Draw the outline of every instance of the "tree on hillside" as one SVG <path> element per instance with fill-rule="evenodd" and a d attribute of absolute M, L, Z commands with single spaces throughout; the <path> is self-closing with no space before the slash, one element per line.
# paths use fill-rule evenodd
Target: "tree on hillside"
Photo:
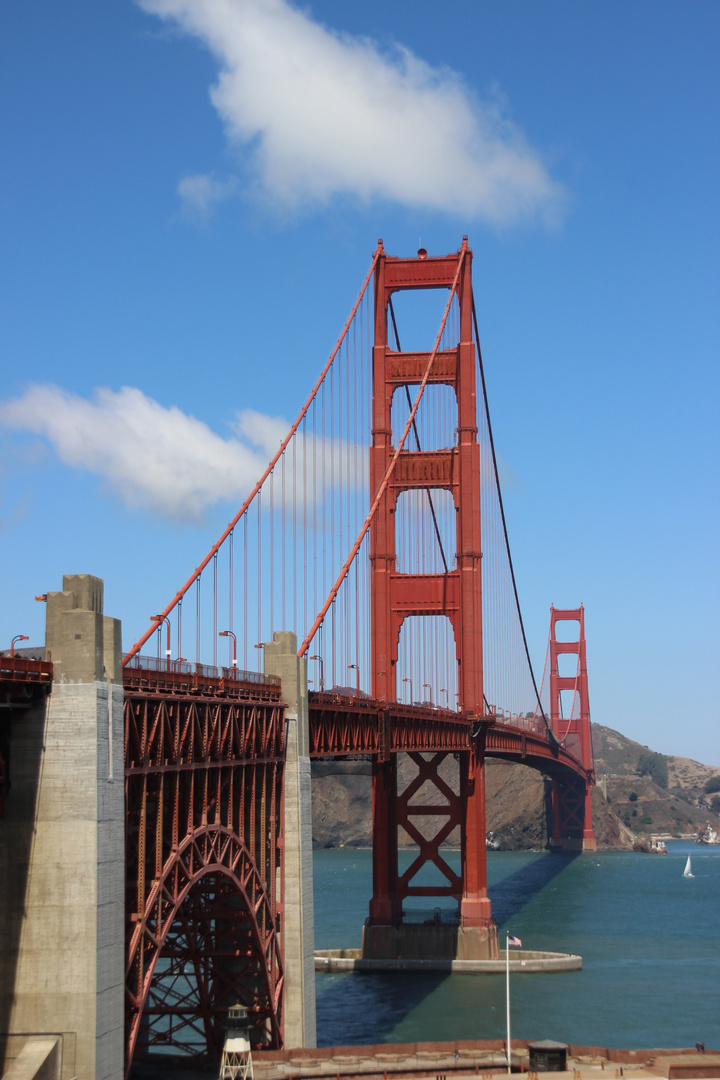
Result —
<path fill-rule="evenodd" d="M 704 786 L 704 792 L 708 794 L 720 792 L 720 775 L 716 775 L 707 780 Z"/>
<path fill-rule="evenodd" d="M 668 771 L 667 760 L 665 756 L 661 754 L 650 751 L 639 755 L 636 771 L 639 776 L 649 775 L 658 786 L 666 789 L 668 785 Z"/>

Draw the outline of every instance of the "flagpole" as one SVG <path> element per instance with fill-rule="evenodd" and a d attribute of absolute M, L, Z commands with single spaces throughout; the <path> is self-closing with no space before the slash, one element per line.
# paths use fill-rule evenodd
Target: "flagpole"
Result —
<path fill-rule="evenodd" d="M 509 931 L 506 931 L 506 1009 L 507 1031 L 507 1072 L 511 1074 L 511 1032 L 510 1009 L 510 979 L 509 950 Z"/>

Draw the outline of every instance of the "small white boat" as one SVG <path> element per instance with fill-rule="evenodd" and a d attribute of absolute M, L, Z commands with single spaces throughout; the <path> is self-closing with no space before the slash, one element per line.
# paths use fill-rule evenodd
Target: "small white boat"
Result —
<path fill-rule="evenodd" d="M 683 877 L 689 878 L 693 878 L 694 876 L 691 870 L 691 859 L 689 855 L 683 872 Z"/>

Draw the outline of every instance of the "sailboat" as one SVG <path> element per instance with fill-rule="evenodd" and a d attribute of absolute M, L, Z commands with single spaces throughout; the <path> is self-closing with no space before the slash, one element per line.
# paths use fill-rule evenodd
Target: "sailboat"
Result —
<path fill-rule="evenodd" d="M 691 859 L 689 855 L 683 872 L 683 877 L 690 878 L 694 877 L 694 876 L 691 870 Z"/>

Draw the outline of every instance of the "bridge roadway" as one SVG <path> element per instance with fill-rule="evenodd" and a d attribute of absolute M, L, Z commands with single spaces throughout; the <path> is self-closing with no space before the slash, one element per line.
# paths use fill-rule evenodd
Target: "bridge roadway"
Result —
<path fill-rule="evenodd" d="M 589 780 L 589 774 L 572 754 L 542 730 L 542 721 L 503 721 L 492 715 L 478 719 L 447 709 L 376 700 L 363 695 L 309 691 L 310 757 L 314 759 L 377 756 L 382 760 L 392 754 L 406 752 L 458 752 L 471 749 L 471 739 L 480 727 L 485 729 L 486 755 L 518 762 L 550 774 L 572 773 Z M 225 668 L 139 656 L 122 672 L 126 692 L 159 698 L 226 701 L 242 699 L 249 702 L 281 704 L 281 690 L 278 681 L 269 676 Z"/>
<path fill-rule="evenodd" d="M 309 692 L 310 752 L 311 758 L 324 758 L 378 755 L 381 759 L 391 753 L 412 752 L 456 752 L 470 749 L 473 736 L 481 725 L 486 729 L 486 755 L 519 762 L 551 774 L 568 771 L 589 778 L 578 760 L 553 738 L 546 738 L 541 729 L 542 722 L 503 722 L 493 715 L 478 720 L 450 710 L 329 693 Z"/>

